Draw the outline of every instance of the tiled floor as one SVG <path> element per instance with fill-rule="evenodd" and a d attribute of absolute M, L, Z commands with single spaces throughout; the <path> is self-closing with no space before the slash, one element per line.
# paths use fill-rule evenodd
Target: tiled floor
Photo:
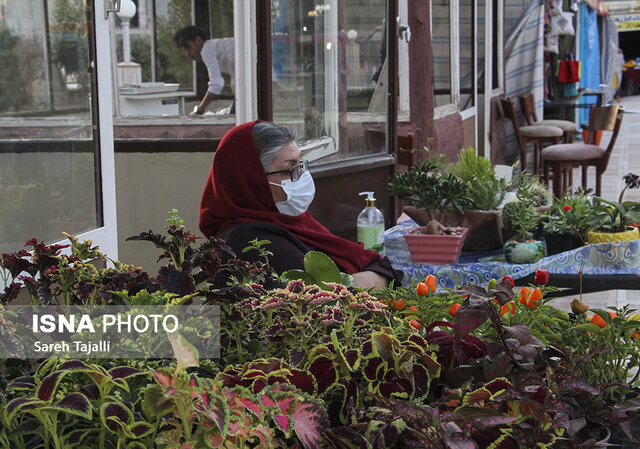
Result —
<path fill-rule="evenodd" d="M 640 95 L 631 97 L 623 97 L 620 103 L 624 106 L 625 111 L 619 135 L 611 156 L 607 170 L 603 175 L 602 184 L 602 196 L 608 199 L 617 200 L 618 196 L 624 185 L 623 176 L 630 172 L 640 175 Z M 640 284 L 637 290 L 613 290 L 595 293 L 585 294 L 582 299 L 591 307 L 603 308 L 610 305 L 620 307 L 628 303 L 640 310 Z M 565 310 L 569 310 L 569 302 L 575 296 L 559 298 L 554 301 L 556 306 Z M 640 201 L 640 189 L 626 191 L 624 198 L 626 200 Z M 588 186 L 595 189 L 595 169 L 591 168 L 588 174 L 589 178 Z M 580 169 L 575 169 L 573 179 L 579 185 L 581 178 Z M 603 136 L 602 145 L 607 141 L 608 136 Z"/>

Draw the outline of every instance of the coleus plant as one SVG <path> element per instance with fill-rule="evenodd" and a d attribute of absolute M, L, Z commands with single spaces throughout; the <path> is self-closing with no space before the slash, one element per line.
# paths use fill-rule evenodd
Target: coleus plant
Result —
<path fill-rule="evenodd" d="M 44 361 L 32 376 L 25 376 L 14 379 L 8 386 L 10 400 L 1 406 L 0 419 L 2 426 L 0 433 L 0 442 L 8 442 L 7 448 L 28 448 L 28 441 L 32 444 L 34 438 L 40 439 L 44 448 L 60 449 L 70 447 L 91 447 L 92 443 L 100 449 L 105 449 L 110 440 L 107 434 L 108 428 L 104 407 L 106 403 L 127 407 L 118 394 L 114 394 L 115 388 L 121 391 L 129 391 L 128 380 L 143 373 L 139 370 L 126 366 L 115 367 L 108 370 L 98 365 L 92 365 L 76 360 L 59 363 L 57 359 L 50 358 Z M 122 430 L 126 432 L 125 440 L 119 437 L 116 443 L 119 447 L 124 447 L 125 441 L 143 441 L 153 428 L 145 423 L 132 421 Z M 75 392 L 73 380 L 78 374 L 88 376 L 93 383 Z M 97 420 L 96 412 L 100 413 L 102 425 Z M 147 442 L 131 448 L 146 447 Z"/>
<path fill-rule="evenodd" d="M 514 384 L 503 378 L 497 378 L 469 390 L 459 388 L 445 397 L 446 403 L 437 402 L 426 405 L 405 400 L 372 395 L 377 406 L 366 409 L 353 409 L 348 425 L 325 430 L 321 438 L 322 447 L 332 449 L 421 447 L 439 449 L 510 449 L 551 448 L 565 431 L 563 417 L 563 407 L 552 392 L 545 386 L 533 383 Z"/>
<path fill-rule="evenodd" d="M 222 448 L 267 447 L 287 447 L 284 441 L 295 436 L 306 449 L 317 448 L 320 434 L 327 426 L 327 415 L 322 403 L 287 381 L 286 373 L 289 367 L 279 365 L 275 360 L 265 360 L 248 366 L 240 367 L 230 367 L 215 380 L 201 377 L 186 371 L 187 365 L 152 371 L 157 383 L 145 390 L 143 407 L 149 420 L 162 419 L 165 425 L 155 442 L 168 449 Z M 308 374 L 301 385 L 309 387 L 312 380 Z M 290 375 L 299 376 L 305 374 L 295 369 Z M 241 385 L 251 378 L 250 389 Z M 270 382 L 280 379 L 284 382 Z"/>

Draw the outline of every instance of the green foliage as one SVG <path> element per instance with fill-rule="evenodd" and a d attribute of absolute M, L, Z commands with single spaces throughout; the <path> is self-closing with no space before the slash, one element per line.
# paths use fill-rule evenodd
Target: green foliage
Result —
<path fill-rule="evenodd" d="M 410 168 L 408 172 L 400 171 L 394 174 L 389 184 L 390 194 L 398 197 L 405 198 L 413 205 L 419 208 L 424 208 L 432 218 L 434 212 L 456 211 L 462 213 L 462 210 L 470 206 L 471 202 L 467 185 L 454 174 L 445 172 L 446 158 L 430 155 L 427 159 L 418 161 Z"/>
<path fill-rule="evenodd" d="M 457 163 L 448 166 L 448 170 L 467 184 L 471 205 L 468 207 L 475 210 L 495 210 L 503 201 L 507 188 L 507 181 L 503 179 L 498 180 L 495 174 L 495 170 L 489 159 L 478 155 L 476 149 L 469 147 L 461 151 Z"/>
<path fill-rule="evenodd" d="M 590 447 L 603 429 L 638 417 L 640 402 L 629 398 L 632 387 L 640 386 L 636 369 L 640 363 L 638 331 L 640 321 L 629 307 L 614 309 L 618 316 L 611 318 L 605 310 L 593 310 L 606 325 L 599 327 L 579 312 L 576 317 L 554 308 L 547 294 L 555 288 L 545 285 L 536 301 L 513 289 L 511 279 L 493 280 L 486 286 L 469 284 L 454 291 L 418 294 L 415 287 L 363 292 L 338 283 L 343 278 L 335 265 L 312 253 L 303 273 L 319 285 L 298 279 L 282 285 L 265 263 L 250 264 L 233 258 L 223 263 L 224 244 L 211 238 L 198 246 L 176 211 L 171 210 L 164 236 L 147 231 L 136 238 L 156 244 L 166 264 L 155 277 L 116 261 L 110 269 L 89 268 L 88 259 L 105 259 L 91 242 L 81 242 L 69 235 L 71 256 L 61 255 L 62 248 L 30 240 L 25 251 L 2 255 L 1 262 L 13 280 L 19 275 L 37 303 L 67 298 L 67 303 L 162 304 L 194 301 L 221 306 L 221 358 L 199 360 L 197 352 L 183 337 L 171 338 L 175 360 L 91 361 L 47 359 L 38 366 L 17 360 L 3 362 L 0 383 L 0 448 L 88 449 L 305 447 L 310 448 L 430 447 L 525 448 Z M 9 281 L 2 300 L 12 302 L 17 285 Z M 254 240 L 251 250 L 264 251 L 264 241 Z M 454 302 L 460 309 L 449 312 Z"/>
<path fill-rule="evenodd" d="M 579 239 L 583 242 L 587 242 L 587 232 L 591 229 L 598 229 L 604 224 L 608 217 L 607 208 L 598 204 L 583 191 L 579 190 L 575 195 L 566 194 L 561 198 L 554 198 L 553 205 L 545 215 L 546 219 L 543 225 L 543 229 L 546 233 L 565 234 L 569 234 Z"/>
<path fill-rule="evenodd" d="M 517 190 L 516 196 L 518 200 L 505 204 L 503 211 L 503 222 L 505 225 L 505 229 L 517 230 L 519 240 L 523 242 L 531 237 L 531 230 L 536 228 L 541 217 L 539 213 L 535 210 L 534 201 L 534 192 L 531 186 L 536 182 L 533 177 L 525 172 L 521 172 L 516 179 L 515 183 Z"/>
<path fill-rule="evenodd" d="M 21 70 L 16 70 L 20 65 L 20 57 L 18 47 L 18 37 L 14 35 L 8 27 L 4 26 L 0 26 L 0 59 L 2 63 L 0 66 L 0 112 L 5 112 L 13 110 L 17 110 L 24 101 L 22 90 L 23 80 Z"/>
<path fill-rule="evenodd" d="M 55 0 L 53 14 L 53 20 L 51 25 L 52 61 L 60 67 L 64 68 L 65 75 L 76 75 L 76 81 L 86 88 L 90 82 L 87 70 L 89 53 L 86 23 L 87 15 L 84 2 L 80 0 Z"/>
<path fill-rule="evenodd" d="M 625 231 L 628 226 L 632 223 L 640 223 L 640 203 L 631 201 L 623 201 L 624 195 L 629 188 L 634 189 L 640 188 L 640 176 L 630 173 L 624 176 L 625 186 L 622 190 L 617 201 L 607 200 L 600 197 L 594 197 L 595 204 L 609 205 L 605 208 L 608 213 L 608 219 L 600 225 L 599 229 L 612 232 L 620 232 Z"/>
<path fill-rule="evenodd" d="M 303 261 L 305 270 L 292 269 L 287 271 L 282 274 L 283 278 L 289 281 L 298 280 L 302 280 L 308 285 L 317 285 L 326 290 L 331 290 L 330 283 L 341 284 L 350 287 L 353 283 L 353 279 L 350 275 L 340 272 L 335 262 L 324 253 L 316 251 L 311 251 L 305 254 Z"/>
<path fill-rule="evenodd" d="M 179 49 L 173 41 L 173 36 L 177 30 L 185 26 L 192 25 L 191 13 L 191 2 L 184 0 L 170 0 L 167 7 L 166 15 L 162 16 L 160 15 L 156 17 L 157 60 L 156 75 L 158 80 L 168 83 L 180 83 L 182 89 L 189 89 L 193 88 L 193 62 L 185 56 L 183 50 Z"/>

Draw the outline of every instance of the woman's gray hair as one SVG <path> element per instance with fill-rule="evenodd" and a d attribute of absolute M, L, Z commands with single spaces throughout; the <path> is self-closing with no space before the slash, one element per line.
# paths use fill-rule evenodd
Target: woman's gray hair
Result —
<path fill-rule="evenodd" d="M 270 122 L 261 121 L 255 123 L 253 127 L 253 138 L 262 164 L 266 173 L 272 165 L 280 149 L 295 140 L 297 136 L 297 132 L 293 129 Z"/>

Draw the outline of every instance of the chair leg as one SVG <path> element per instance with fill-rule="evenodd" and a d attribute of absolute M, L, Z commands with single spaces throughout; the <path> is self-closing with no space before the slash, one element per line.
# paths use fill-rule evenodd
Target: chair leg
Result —
<path fill-rule="evenodd" d="M 573 166 L 570 166 L 566 168 L 566 169 L 568 173 L 569 182 L 568 183 L 568 188 L 564 191 L 568 191 L 572 189 L 574 184 L 573 183 Z"/>
<path fill-rule="evenodd" d="M 586 165 L 584 165 L 581 167 L 582 171 L 582 175 L 581 173 L 582 179 L 582 184 L 583 190 L 587 191 L 588 177 L 587 179 L 588 170 L 588 166 Z"/>
<path fill-rule="evenodd" d="M 596 169 L 596 196 L 600 196 L 601 194 L 601 176 L 602 174 L 600 170 Z"/>
<path fill-rule="evenodd" d="M 562 194 L 562 185 L 563 179 L 562 170 L 563 170 L 559 163 L 555 163 L 553 166 L 553 193 L 556 198 L 561 198 Z"/>
<path fill-rule="evenodd" d="M 534 159 L 534 163 L 533 174 L 538 176 L 540 168 L 539 164 L 541 149 L 542 143 L 540 142 L 535 142 L 534 145 L 534 153 L 533 157 Z"/>
<path fill-rule="evenodd" d="M 525 171 L 527 168 L 527 145 L 525 144 L 521 146 L 521 171 Z"/>
<path fill-rule="evenodd" d="M 549 164 L 547 161 L 543 161 L 544 181 L 545 186 L 548 188 L 549 184 Z"/>
<path fill-rule="evenodd" d="M 568 143 L 573 143 L 573 131 L 569 131 L 565 132 L 565 142 Z"/>

